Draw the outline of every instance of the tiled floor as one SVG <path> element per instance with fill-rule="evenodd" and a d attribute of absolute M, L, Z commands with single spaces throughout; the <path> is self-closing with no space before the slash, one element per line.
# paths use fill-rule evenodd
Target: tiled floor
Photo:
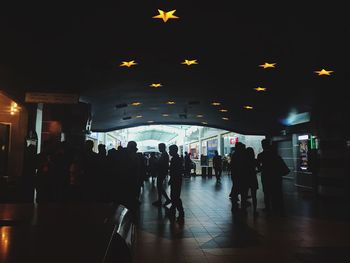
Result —
<path fill-rule="evenodd" d="M 141 207 L 140 222 L 135 253 L 134 262 L 235 262 L 350 262 L 350 226 L 349 207 L 335 202 L 316 201 L 308 194 L 298 193 L 291 180 L 284 183 L 287 213 L 285 217 L 264 214 L 261 210 L 263 206 L 261 189 L 258 193 L 258 201 L 259 215 L 255 218 L 250 207 L 247 214 L 239 212 L 231 213 L 231 203 L 228 197 L 231 187 L 231 182 L 228 176 L 224 176 L 221 184 L 216 184 L 216 178 L 203 178 L 199 176 L 185 179 L 183 185 L 182 198 L 185 210 L 185 225 L 171 223 L 166 215 L 164 208 L 158 208 L 151 205 L 156 198 L 156 186 L 150 181 L 146 182 L 142 196 L 143 200 Z"/>

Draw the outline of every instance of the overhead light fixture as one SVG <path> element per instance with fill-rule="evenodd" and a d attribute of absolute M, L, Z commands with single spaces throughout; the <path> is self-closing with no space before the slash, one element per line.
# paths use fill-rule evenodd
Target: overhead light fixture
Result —
<path fill-rule="evenodd" d="M 333 71 L 323 69 L 319 71 L 313 71 L 316 73 L 320 76 L 324 75 L 329 76 L 331 75 L 331 73 L 335 72 Z"/>
<path fill-rule="evenodd" d="M 150 123 L 154 123 L 154 121 L 150 120 L 146 122 Z"/>
<path fill-rule="evenodd" d="M 177 103 L 174 101 L 169 101 L 167 102 L 166 103 L 166 104 L 171 105 L 173 105 Z"/>
<path fill-rule="evenodd" d="M 170 19 L 178 19 L 180 18 L 176 16 L 173 14 L 177 11 L 176 10 L 172 10 L 167 12 L 162 10 L 158 9 L 159 15 L 154 16 L 151 18 L 157 19 L 161 19 L 165 22 L 166 22 Z"/>
<path fill-rule="evenodd" d="M 140 115 L 136 115 L 138 116 L 135 116 L 135 118 L 142 118 L 144 116 Z"/>
<path fill-rule="evenodd" d="M 120 63 L 120 67 L 131 67 L 136 65 L 138 64 L 134 61 L 136 60 L 133 60 L 129 61 L 123 61 L 121 65 Z"/>
<path fill-rule="evenodd" d="M 221 109 L 218 111 L 223 112 L 228 112 L 228 110 L 226 109 Z"/>
<path fill-rule="evenodd" d="M 157 88 L 164 86 L 160 83 L 152 83 L 150 86 L 150 87 Z"/>
<path fill-rule="evenodd" d="M 226 117 L 222 117 L 222 119 L 228 121 L 230 119 Z"/>
<path fill-rule="evenodd" d="M 258 88 L 255 88 L 253 89 L 259 92 L 263 92 L 266 91 L 266 88 L 260 87 L 256 87 Z"/>
<path fill-rule="evenodd" d="M 266 63 L 268 62 L 265 63 L 258 66 L 261 67 L 265 69 L 270 68 L 275 68 L 276 63 Z"/>
<path fill-rule="evenodd" d="M 198 64 L 198 63 L 196 59 L 192 60 L 188 60 L 186 59 L 180 64 L 189 65 L 187 66 Z"/>
<path fill-rule="evenodd" d="M 207 125 L 209 123 L 205 122 L 200 122 L 204 125 Z"/>
<path fill-rule="evenodd" d="M 222 104 L 219 102 L 212 102 L 211 105 L 216 106 L 220 106 Z"/>
<path fill-rule="evenodd" d="M 197 116 L 198 118 L 202 118 L 205 117 L 201 114 L 198 114 Z"/>
<path fill-rule="evenodd" d="M 252 110 L 253 108 L 253 106 L 252 106 L 247 105 L 243 107 L 248 110 Z"/>
<path fill-rule="evenodd" d="M 171 115 L 168 114 L 162 114 L 163 117 L 167 117 Z"/>
<path fill-rule="evenodd" d="M 139 106 L 143 103 L 139 102 L 134 102 L 130 104 L 133 106 Z"/>

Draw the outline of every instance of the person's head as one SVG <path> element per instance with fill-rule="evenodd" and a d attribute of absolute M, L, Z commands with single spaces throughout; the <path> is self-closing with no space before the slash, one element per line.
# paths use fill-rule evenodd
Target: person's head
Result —
<path fill-rule="evenodd" d="M 169 146 L 169 153 L 171 157 L 172 155 L 172 157 L 177 155 L 178 153 L 178 147 L 176 145 L 173 145 Z"/>
<path fill-rule="evenodd" d="M 99 154 L 102 154 L 106 155 L 106 146 L 103 144 L 99 144 L 98 146 L 98 150 Z"/>
<path fill-rule="evenodd" d="M 263 139 L 261 142 L 261 147 L 262 145 L 263 150 L 268 150 L 270 148 L 270 144 L 268 140 L 267 139 Z"/>
<path fill-rule="evenodd" d="M 187 150 L 186 152 L 185 150 L 185 156 L 189 155 L 188 154 Z"/>
<path fill-rule="evenodd" d="M 127 145 L 127 148 L 128 152 L 136 153 L 138 149 L 137 147 L 137 143 L 134 141 L 129 141 Z"/>
<path fill-rule="evenodd" d="M 86 140 L 85 143 L 85 150 L 88 151 L 92 151 L 93 149 L 94 144 L 92 140 Z"/>
<path fill-rule="evenodd" d="M 151 152 L 150 155 L 150 157 L 155 158 L 155 152 Z"/>
<path fill-rule="evenodd" d="M 122 150 L 123 148 L 120 144 L 117 148 L 118 151 Z"/>
<path fill-rule="evenodd" d="M 215 155 L 217 156 L 218 155 L 218 151 L 216 149 L 215 151 Z"/>
<path fill-rule="evenodd" d="M 163 153 L 164 152 L 166 151 L 166 145 L 163 143 L 159 143 L 158 146 L 159 151 Z"/>
<path fill-rule="evenodd" d="M 246 150 L 246 152 L 248 159 L 255 159 L 255 155 L 254 150 L 252 147 L 247 147 Z"/>

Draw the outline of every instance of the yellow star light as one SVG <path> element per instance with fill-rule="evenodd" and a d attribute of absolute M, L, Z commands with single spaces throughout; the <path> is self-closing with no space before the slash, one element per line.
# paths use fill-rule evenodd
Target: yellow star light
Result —
<path fill-rule="evenodd" d="M 198 64 L 197 60 L 196 59 L 194 60 L 189 60 L 185 59 L 185 61 L 184 61 L 180 64 L 188 65 L 188 66 L 196 64 Z"/>
<path fill-rule="evenodd" d="M 260 87 L 256 87 L 258 88 L 254 88 L 255 90 L 259 92 L 263 92 L 266 91 L 266 88 Z"/>
<path fill-rule="evenodd" d="M 243 107 L 248 110 L 252 110 L 254 108 L 251 106 L 247 105 Z"/>
<path fill-rule="evenodd" d="M 268 68 L 275 68 L 276 63 L 266 63 L 268 62 L 265 63 L 258 66 L 261 67 L 265 69 Z"/>
<path fill-rule="evenodd" d="M 134 102 L 130 104 L 133 106 L 139 106 L 143 103 L 139 102 Z"/>
<path fill-rule="evenodd" d="M 130 67 L 138 64 L 133 60 L 129 61 L 123 61 L 121 65 L 120 63 L 120 67 Z"/>
<path fill-rule="evenodd" d="M 211 105 L 216 106 L 220 106 L 222 104 L 219 102 L 212 102 Z"/>
<path fill-rule="evenodd" d="M 331 71 L 323 69 L 319 71 L 313 71 L 316 73 L 320 76 L 325 75 L 329 76 L 335 71 Z"/>
<path fill-rule="evenodd" d="M 171 105 L 173 105 L 177 103 L 174 101 L 169 101 L 167 102 L 166 103 L 166 104 Z"/>
<path fill-rule="evenodd" d="M 229 119 L 230 118 L 224 117 L 221 119 L 228 121 Z"/>
<path fill-rule="evenodd" d="M 178 19 L 179 17 L 173 15 L 176 11 L 177 10 L 173 10 L 166 12 L 165 12 L 162 10 L 158 9 L 159 15 L 158 15 L 151 17 L 157 19 L 161 19 L 165 22 L 166 22 L 170 19 Z"/>
<path fill-rule="evenodd" d="M 221 109 L 218 111 L 223 112 L 228 112 L 228 110 L 226 109 Z"/>
<path fill-rule="evenodd" d="M 160 83 L 153 83 L 149 86 L 151 87 L 158 88 L 164 86 Z"/>

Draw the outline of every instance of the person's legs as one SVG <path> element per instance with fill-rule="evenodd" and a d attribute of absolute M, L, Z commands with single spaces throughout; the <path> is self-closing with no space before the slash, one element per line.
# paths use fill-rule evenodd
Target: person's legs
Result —
<path fill-rule="evenodd" d="M 252 188 L 251 189 L 251 194 L 252 198 L 253 206 L 254 213 L 256 213 L 257 205 L 257 195 L 256 197 L 257 190 Z"/>

